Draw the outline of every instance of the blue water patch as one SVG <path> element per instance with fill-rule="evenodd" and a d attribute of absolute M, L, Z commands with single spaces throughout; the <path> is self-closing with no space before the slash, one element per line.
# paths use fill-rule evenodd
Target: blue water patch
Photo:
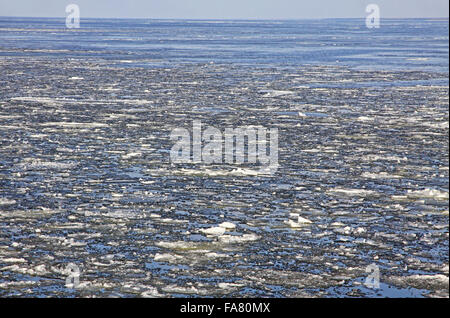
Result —
<path fill-rule="evenodd" d="M 381 282 L 380 281 L 379 288 L 369 288 L 363 285 L 354 286 L 350 287 L 346 286 L 338 287 L 331 287 L 325 290 L 328 295 L 332 297 L 345 297 L 360 296 L 376 298 L 424 298 L 430 292 L 423 289 L 418 289 L 410 287 L 408 288 L 402 288 Z M 365 281 L 362 279 L 358 279 L 358 281 Z"/>
<path fill-rule="evenodd" d="M 52 56 L 58 58 L 100 58 L 113 61 L 120 67 L 134 66 L 153 67 L 157 65 L 168 65 L 188 63 L 235 63 L 249 65 L 286 65 L 319 64 L 346 65 L 359 68 L 374 69 L 396 69 L 423 70 L 448 72 L 448 39 L 449 25 L 447 19 L 383 19 L 383 26 L 378 29 L 370 29 L 366 28 L 364 19 L 336 19 L 314 20 L 262 21 L 229 20 L 225 21 L 125 19 L 81 19 L 81 29 L 66 29 L 64 18 L 22 18 L 0 17 L 0 40 L 3 56 Z"/>

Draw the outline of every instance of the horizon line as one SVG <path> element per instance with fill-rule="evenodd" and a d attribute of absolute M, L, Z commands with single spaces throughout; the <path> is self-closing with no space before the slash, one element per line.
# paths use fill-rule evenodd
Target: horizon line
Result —
<path fill-rule="evenodd" d="M 79 19 L 117 19 L 119 20 L 124 19 L 147 20 L 189 20 L 212 21 L 247 21 L 251 20 L 258 21 L 284 21 L 307 20 L 316 20 L 339 19 L 367 19 L 364 17 L 330 17 L 300 18 L 176 18 L 164 17 L 160 18 L 156 17 L 105 17 L 83 16 Z M 384 17 L 386 18 L 381 17 L 381 20 L 397 20 L 420 19 L 443 20 L 449 20 L 449 16 L 444 17 Z M 0 14 L 0 18 L 32 18 L 55 19 L 65 19 L 67 16 L 1 16 Z"/>

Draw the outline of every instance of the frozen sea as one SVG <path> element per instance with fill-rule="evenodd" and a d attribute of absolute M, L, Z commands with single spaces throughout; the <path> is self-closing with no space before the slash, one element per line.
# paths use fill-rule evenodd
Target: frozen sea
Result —
<path fill-rule="evenodd" d="M 380 29 L 367 29 L 363 19 L 257 21 L 81 19 L 81 29 L 66 29 L 64 19 L 0 18 L 0 296 L 7 297 L 225 297 L 449 297 L 449 139 L 448 19 L 382 20 Z M 258 174 L 256 164 L 171 164 L 169 153 L 173 143 L 169 136 L 175 127 L 191 130 L 194 119 L 217 129 L 257 126 L 279 129 L 279 168 L 274 175 Z M 365 285 L 371 263 L 379 269 L 380 283 L 377 289 Z M 309 221 L 293 227 L 293 213 Z"/>

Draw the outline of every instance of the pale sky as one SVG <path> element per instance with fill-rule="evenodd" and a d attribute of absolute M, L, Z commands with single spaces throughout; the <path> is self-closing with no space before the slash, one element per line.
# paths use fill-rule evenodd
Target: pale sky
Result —
<path fill-rule="evenodd" d="M 68 4 L 77 4 L 80 8 L 81 17 L 118 18 L 139 18 L 200 19 L 294 19 L 327 18 L 366 18 L 365 8 L 369 4 L 374 3 L 380 7 L 381 18 L 438 18 L 443 17 L 448 18 L 449 6 L 449 0 L 295 0 L 127 0 L 0 0 L 0 16 L 58 17 L 66 17 L 65 8 Z"/>

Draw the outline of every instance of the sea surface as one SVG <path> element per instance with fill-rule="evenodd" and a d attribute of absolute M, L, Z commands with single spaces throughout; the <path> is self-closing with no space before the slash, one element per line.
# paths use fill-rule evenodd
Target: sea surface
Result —
<path fill-rule="evenodd" d="M 121 19 L 81 19 L 81 29 L 66 29 L 65 19 L 19 18 L 0 18 L 2 55 L 29 56 L 53 58 L 59 57 L 63 58 L 102 59 L 133 66 L 152 67 L 159 65 L 171 66 L 184 63 L 233 63 L 242 65 L 287 66 L 299 67 L 306 64 L 323 65 L 339 65 L 367 69 L 431 70 L 448 72 L 448 19 L 436 20 L 431 19 L 383 20 L 380 28 L 367 29 L 364 19 L 337 19 L 286 21 L 261 21 L 167 20 Z"/>
<path fill-rule="evenodd" d="M 66 29 L 64 18 L 22 18 L 0 17 L 0 297 L 224 297 L 449 297 L 449 23 L 448 19 L 382 19 L 380 29 L 367 29 L 364 19 L 340 19 L 276 21 L 151 20 L 141 19 L 81 19 L 81 29 Z M 170 157 L 172 131 L 180 127 L 192 132 L 194 120 L 223 132 L 227 128 L 260 126 L 279 129 L 278 169 L 273 174 L 262 173 L 259 164 L 201 163 L 173 163 Z M 379 271 L 379 284 L 369 284 L 376 275 Z"/>

